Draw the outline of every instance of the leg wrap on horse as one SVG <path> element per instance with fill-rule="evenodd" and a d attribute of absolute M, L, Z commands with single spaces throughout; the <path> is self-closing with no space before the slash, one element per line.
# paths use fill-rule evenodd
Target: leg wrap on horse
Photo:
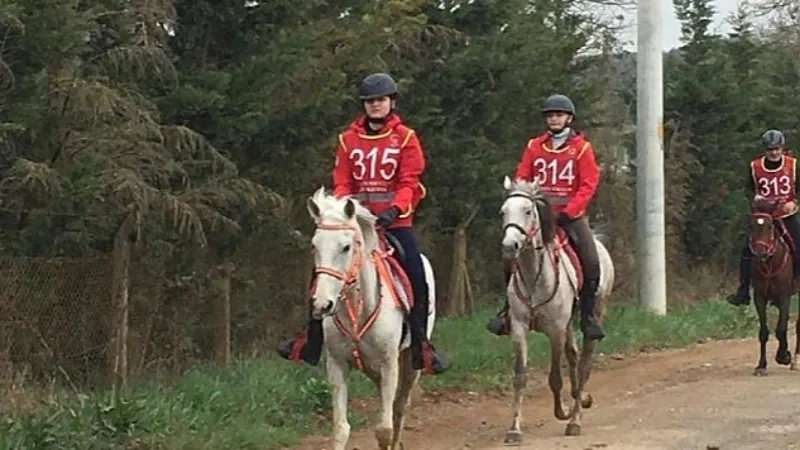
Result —
<path fill-rule="evenodd" d="M 800 276 L 800 221 L 797 216 L 797 214 L 794 214 L 781 220 L 793 240 L 794 249 L 794 256 L 793 260 L 794 264 L 794 273 L 796 278 Z"/>
<path fill-rule="evenodd" d="M 388 231 L 403 249 L 405 256 L 404 261 L 404 268 L 411 282 L 414 296 L 414 303 L 408 319 L 411 338 L 412 362 L 415 369 L 425 369 L 434 373 L 440 373 L 448 368 L 443 356 L 437 354 L 427 337 L 427 326 L 429 310 L 429 287 L 426 280 L 423 261 L 415 238 L 410 228 L 388 229 Z"/>

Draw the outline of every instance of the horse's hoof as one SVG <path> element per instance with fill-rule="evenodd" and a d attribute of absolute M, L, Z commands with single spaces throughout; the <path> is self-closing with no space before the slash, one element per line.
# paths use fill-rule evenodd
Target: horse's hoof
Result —
<path fill-rule="evenodd" d="M 505 438 L 504 443 L 508 445 L 520 445 L 522 442 L 522 431 L 508 431 Z"/>
<path fill-rule="evenodd" d="M 779 365 L 787 365 L 791 364 L 792 360 L 792 357 L 790 352 L 787 351 L 783 354 L 777 354 L 775 360 Z"/>
<path fill-rule="evenodd" d="M 797 371 L 798 369 L 797 363 L 793 362 L 790 367 L 790 370 L 793 371 Z"/>
<path fill-rule="evenodd" d="M 570 423 L 566 426 L 565 435 L 568 436 L 580 436 L 581 434 L 581 427 L 579 424 L 575 423 Z"/>
<path fill-rule="evenodd" d="M 764 377 L 762 376 L 767 376 L 767 368 L 756 368 L 754 374 L 755 376 Z"/>
<path fill-rule="evenodd" d="M 588 393 L 581 399 L 581 404 L 583 408 L 588 409 L 592 407 L 593 403 L 593 398 L 590 393 L 589 395 Z"/>

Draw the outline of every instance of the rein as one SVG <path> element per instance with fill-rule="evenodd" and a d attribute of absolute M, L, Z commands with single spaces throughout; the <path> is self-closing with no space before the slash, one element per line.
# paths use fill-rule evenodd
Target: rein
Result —
<path fill-rule="evenodd" d="M 558 255 L 558 250 L 554 250 L 546 245 L 538 245 L 534 246 L 534 239 L 541 231 L 541 227 L 539 223 L 532 225 L 528 230 L 516 223 L 511 222 L 506 224 L 503 230 L 504 232 L 511 228 L 515 229 L 526 237 L 520 252 L 531 248 L 538 256 L 537 269 L 533 281 L 533 285 L 526 282 L 521 269 L 518 258 L 514 259 L 511 264 L 513 285 L 516 293 L 519 298 L 524 299 L 531 313 L 531 320 L 534 313 L 540 308 L 553 300 L 560 286 L 560 267 Z M 523 288 L 529 293 L 533 292 L 532 286 L 536 286 L 542 276 L 543 272 L 545 253 L 549 258 L 550 262 L 553 266 L 555 273 L 556 281 L 549 297 L 544 301 L 536 305 L 533 304 L 532 296 L 524 293 Z M 518 197 L 524 198 L 532 202 L 535 206 L 536 200 L 530 195 L 520 192 L 515 192 L 510 194 L 507 198 Z"/>
<path fill-rule="evenodd" d="M 778 222 L 779 228 L 774 229 L 769 238 L 753 239 L 751 234 L 748 245 L 754 256 L 759 256 L 760 263 L 756 265 L 758 271 L 762 276 L 766 283 L 765 291 L 769 288 L 769 284 L 790 262 L 790 249 L 788 244 L 784 239 L 780 239 L 779 233 L 786 232 L 782 223 Z M 784 251 L 782 257 L 778 265 L 770 264 L 779 247 Z M 774 220 L 770 214 L 764 213 L 754 213 L 753 217 L 761 218 L 772 221 Z M 761 252 L 756 252 L 756 248 L 764 250 Z"/>
<path fill-rule="evenodd" d="M 382 310 L 383 300 L 381 293 L 381 278 L 385 281 L 392 279 L 386 264 L 386 258 L 392 254 L 392 250 L 384 251 L 379 248 L 375 249 L 371 254 L 376 271 L 376 307 L 362 324 L 359 319 L 364 311 L 364 296 L 358 284 L 360 273 L 364 265 L 365 259 L 363 236 L 356 226 L 349 224 L 331 224 L 317 223 L 317 229 L 333 231 L 338 230 L 352 231 L 354 235 L 354 253 L 351 264 L 343 272 L 331 267 L 316 266 L 314 272 L 315 277 L 311 289 L 311 297 L 315 297 L 317 280 L 319 275 L 326 275 L 342 281 L 344 285 L 340 293 L 338 301 L 344 304 L 348 316 L 352 324 L 352 329 L 348 329 L 338 315 L 334 315 L 333 320 L 338 330 L 352 342 L 354 346 L 352 352 L 356 367 L 360 371 L 364 370 L 363 360 L 361 356 L 360 343 L 364 335 L 374 324 Z M 399 297 L 392 284 L 387 282 L 396 305 L 400 305 Z"/>

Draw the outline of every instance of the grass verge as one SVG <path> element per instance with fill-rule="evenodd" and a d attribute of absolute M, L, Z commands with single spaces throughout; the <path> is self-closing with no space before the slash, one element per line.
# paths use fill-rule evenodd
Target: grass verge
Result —
<path fill-rule="evenodd" d="M 310 433 L 328 429 L 325 417 L 330 408 L 330 398 L 323 368 L 298 367 L 283 360 L 265 358 L 241 362 L 228 370 L 204 367 L 188 371 L 175 386 L 140 385 L 123 394 L 108 392 L 91 392 L 79 397 L 62 395 L 52 397 L 46 406 L 34 413 L 3 418 L 0 424 L 0 449 L 29 450 L 159 449 L 170 450 L 259 450 L 285 448 Z M 735 309 L 717 298 L 692 305 L 672 307 L 667 317 L 657 317 L 635 306 L 614 306 L 607 315 L 607 338 L 600 343 L 599 351 L 606 353 L 629 353 L 644 350 L 684 346 L 700 340 L 754 336 L 757 330 L 757 321 L 753 308 Z M 475 391 L 509 388 L 512 357 L 510 340 L 490 335 L 483 326 L 495 310 L 482 309 L 469 317 L 438 321 L 434 341 L 454 362 L 452 370 L 438 377 L 424 377 L 425 389 L 456 389 Z M 536 366 L 547 366 L 548 344 L 544 335 L 530 335 L 530 364 Z M 361 374 L 353 374 L 351 378 L 351 398 L 374 396 L 374 388 Z M 357 427 L 364 421 L 354 413 L 353 425 Z"/>

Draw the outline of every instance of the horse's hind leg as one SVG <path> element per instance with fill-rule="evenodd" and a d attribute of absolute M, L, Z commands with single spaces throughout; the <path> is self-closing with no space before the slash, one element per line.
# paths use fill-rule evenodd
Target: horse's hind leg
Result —
<path fill-rule="evenodd" d="M 759 319 L 759 332 L 760 352 L 759 361 L 754 374 L 757 376 L 767 376 L 766 346 L 769 338 L 769 330 L 767 322 L 767 303 L 766 299 L 760 297 L 756 297 L 755 304 Z"/>
<path fill-rule="evenodd" d="M 351 428 L 347 419 L 348 393 L 347 378 L 349 371 L 346 361 L 341 363 L 328 354 L 326 360 L 326 369 L 331 390 L 332 398 L 333 428 L 333 450 L 345 450 L 349 437 Z"/>
<path fill-rule="evenodd" d="M 405 409 L 410 405 L 411 395 L 413 388 L 419 379 L 420 371 L 414 370 L 411 363 L 410 350 L 405 350 L 400 354 L 399 363 L 400 377 L 397 392 L 393 406 L 393 433 L 391 447 L 392 450 L 401 450 L 403 447 L 400 437 L 404 424 L 405 414 Z"/>
<path fill-rule="evenodd" d="M 510 314 L 511 326 L 511 338 L 513 342 L 515 351 L 514 390 L 513 416 L 511 425 L 507 432 L 505 440 L 505 444 L 520 444 L 522 440 L 521 421 L 521 410 L 523 397 L 523 393 L 527 383 L 527 356 L 528 352 L 526 336 L 528 331 L 527 324 L 518 322 L 514 319 L 512 314 Z"/>
<path fill-rule="evenodd" d="M 776 362 L 781 365 L 789 365 L 792 361 L 792 356 L 788 348 L 788 331 L 789 307 L 790 297 L 784 296 L 778 300 L 779 314 L 776 330 L 776 337 L 778 340 L 779 344 L 775 359 Z"/>

